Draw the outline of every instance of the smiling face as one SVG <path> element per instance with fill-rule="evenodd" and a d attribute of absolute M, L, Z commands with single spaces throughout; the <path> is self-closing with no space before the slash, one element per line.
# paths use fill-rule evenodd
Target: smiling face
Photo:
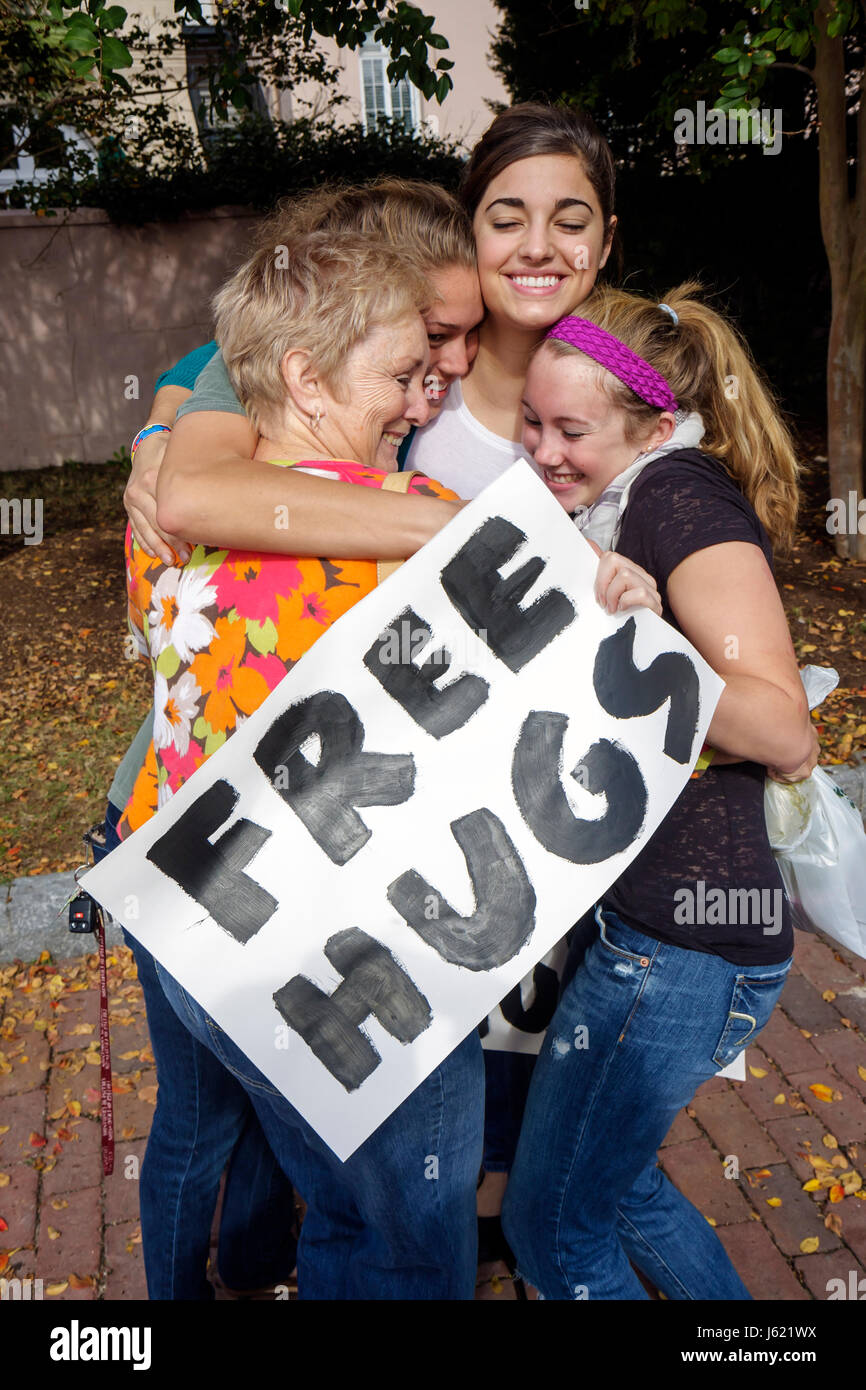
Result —
<path fill-rule="evenodd" d="M 424 394 L 423 382 L 428 370 L 429 354 L 424 319 L 414 313 L 389 323 L 375 326 L 348 354 L 336 386 L 338 397 L 325 385 L 321 386 L 322 414 L 317 434 L 332 458 L 353 459 L 366 466 L 375 466 L 390 472 L 396 469 L 399 446 L 412 425 L 424 425 L 430 417 L 430 408 Z"/>
<path fill-rule="evenodd" d="M 565 154 L 535 156 L 512 163 L 486 187 L 473 221 L 483 299 L 493 320 L 530 330 L 542 331 L 586 301 L 609 254 L 615 219 L 605 228 L 600 204 L 579 157 Z"/>
<path fill-rule="evenodd" d="M 467 375 L 478 349 L 478 331 L 484 312 L 477 271 L 466 266 L 455 264 L 429 273 L 429 280 L 436 297 L 430 310 L 424 317 L 430 351 L 430 361 L 425 384 L 425 394 L 433 415 L 437 414 L 453 381 Z"/>
<path fill-rule="evenodd" d="M 638 440 L 628 440 L 626 432 L 631 416 L 613 403 L 600 384 L 598 367 L 581 357 L 556 355 L 542 347 L 531 360 L 524 391 L 523 444 L 537 465 L 548 488 L 568 512 L 593 505 L 605 488 L 643 452 L 653 451 L 669 438 L 675 423 L 670 412 L 660 412 L 658 419 Z"/>

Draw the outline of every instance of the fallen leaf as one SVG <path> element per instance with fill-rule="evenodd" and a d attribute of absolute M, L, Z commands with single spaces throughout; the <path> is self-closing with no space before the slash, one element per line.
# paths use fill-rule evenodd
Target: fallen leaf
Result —
<path fill-rule="evenodd" d="M 68 1207 L 69 1204 L 67 1198 L 54 1198 L 51 1203 L 52 1208 L 56 1210 L 61 1210 Z"/>
<path fill-rule="evenodd" d="M 0 1274 L 8 1267 L 10 1256 L 8 1252 L 0 1252 Z"/>
<path fill-rule="evenodd" d="M 81 1103 L 76 1100 L 72 1100 L 67 1103 L 67 1108 L 71 1116 L 80 1116 L 82 1110 Z"/>
<path fill-rule="evenodd" d="M 46 1285 L 45 1292 L 50 1296 L 57 1296 L 65 1291 L 68 1286 L 68 1281 L 62 1281 Z"/>
<path fill-rule="evenodd" d="M 143 1087 L 137 1092 L 138 1099 L 146 1103 L 155 1105 L 157 1097 L 157 1085 L 152 1085 Z"/>
<path fill-rule="evenodd" d="M 8 1231 L 8 1225 L 4 1218 L 0 1217 L 0 1231 Z"/>
<path fill-rule="evenodd" d="M 8 1186 L 11 1180 L 10 1175 L 6 1173 L 0 1173 L 0 1188 Z"/>
<path fill-rule="evenodd" d="M 820 1239 L 816 1236 L 812 1236 L 801 1240 L 799 1248 L 802 1254 L 808 1254 L 813 1253 L 818 1250 L 820 1243 Z"/>
<path fill-rule="evenodd" d="M 93 1277 L 83 1277 L 73 1273 L 69 1277 L 69 1285 L 74 1289 L 79 1289 L 91 1288 L 93 1285 Z"/>
<path fill-rule="evenodd" d="M 826 989 L 822 994 L 822 999 L 829 1002 L 836 998 L 836 992 L 831 989 Z"/>
<path fill-rule="evenodd" d="M 846 1195 L 852 1195 L 860 1191 L 863 1185 L 863 1181 L 861 1176 L 855 1169 L 840 1175 L 840 1183 L 844 1190 Z"/>
<path fill-rule="evenodd" d="M 776 1105 L 784 1105 L 786 1102 L 786 1098 L 783 1093 L 779 1093 L 774 1099 L 773 1103 Z"/>
<path fill-rule="evenodd" d="M 782 1206 L 782 1199 L 775 1197 L 770 1198 L 766 1199 L 768 1205 L 775 1208 Z"/>
<path fill-rule="evenodd" d="M 803 1186 L 803 1190 L 809 1192 L 820 1190 L 822 1186 L 821 1180 L 814 1178 L 807 1181 Z"/>
<path fill-rule="evenodd" d="M 815 1083 L 809 1086 L 809 1090 L 819 1099 L 825 1103 L 831 1103 L 834 1098 L 834 1094 L 833 1089 L 823 1083 Z"/>
<path fill-rule="evenodd" d="M 836 1213 L 827 1213 L 824 1220 L 824 1226 L 838 1236 L 842 1235 L 842 1224 L 841 1217 Z"/>
<path fill-rule="evenodd" d="M 2 1125 L 0 1128 L 0 1135 L 7 1133 L 11 1127 L 8 1125 Z"/>
<path fill-rule="evenodd" d="M 137 1050 L 133 1050 L 120 1054 L 119 1055 L 119 1059 L 124 1061 L 139 1057 L 139 1053 Z"/>
<path fill-rule="evenodd" d="M 768 1074 L 767 1070 L 762 1068 L 754 1067 L 750 1065 L 749 1067 L 749 1071 L 752 1076 L 759 1079 L 766 1077 Z"/>
<path fill-rule="evenodd" d="M 834 1150 L 839 1148 L 837 1139 L 833 1135 L 828 1133 L 823 1136 L 822 1141 L 823 1145 L 828 1149 Z"/>
<path fill-rule="evenodd" d="M 842 1153 L 836 1153 L 831 1161 L 832 1166 L 837 1168 L 846 1169 L 848 1166 L 848 1162 L 846 1158 Z"/>
<path fill-rule="evenodd" d="M 764 1168 L 757 1171 L 754 1176 L 759 1179 L 764 1179 L 772 1176 L 771 1171 L 768 1169 Z"/>
<path fill-rule="evenodd" d="M 717 1221 L 713 1218 L 707 1216 L 707 1222 L 713 1227 L 717 1227 Z"/>
<path fill-rule="evenodd" d="M 836 1184 L 829 1189 L 829 1199 L 831 1203 L 839 1203 L 845 1198 L 845 1190 L 840 1184 Z"/>
<path fill-rule="evenodd" d="M 61 1236 L 61 1232 L 55 1228 L 49 1225 L 46 1229 L 50 1240 L 55 1240 Z"/>
<path fill-rule="evenodd" d="M 866 1067 L 858 1064 L 858 1074 L 862 1080 L 866 1081 Z"/>
<path fill-rule="evenodd" d="M 828 1170 L 831 1166 L 830 1161 L 818 1155 L 808 1154 L 804 1155 L 809 1163 L 815 1168 L 819 1170 Z"/>
<path fill-rule="evenodd" d="M 72 1029 L 71 1034 L 72 1036 L 89 1035 L 94 1032 L 95 1025 L 90 1023 L 85 1023 L 83 1022 L 76 1025 L 74 1029 Z"/>
<path fill-rule="evenodd" d="M 45 1137 L 33 1131 L 29 1137 L 29 1143 L 31 1147 L 38 1148 L 46 1146 L 47 1141 Z"/>

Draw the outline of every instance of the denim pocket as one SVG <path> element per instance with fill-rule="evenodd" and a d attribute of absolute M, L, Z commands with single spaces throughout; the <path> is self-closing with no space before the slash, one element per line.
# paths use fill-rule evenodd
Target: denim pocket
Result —
<path fill-rule="evenodd" d="M 232 1043 L 227 1034 L 209 1016 L 205 1015 L 205 1020 L 208 1032 L 210 1049 L 226 1069 L 247 1089 L 251 1088 L 261 1093 L 276 1096 L 282 1095 L 274 1086 L 267 1082 L 237 1045 Z M 234 1050 L 235 1056 L 229 1054 L 226 1044 Z M 241 1068 L 239 1061 L 247 1065 Z M 256 1071 L 255 1075 L 251 1074 L 251 1070 Z"/>
<path fill-rule="evenodd" d="M 615 914 L 608 912 L 606 918 L 602 907 L 597 907 L 595 914 L 595 918 L 599 928 L 599 940 L 610 953 L 624 961 L 628 961 L 645 968 L 650 962 L 648 955 L 642 952 L 633 952 L 615 944 L 612 936 L 619 934 L 628 934 L 630 930 Z"/>
<path fill-rule="evenodd" d="M 754 1040 L 767 1023 L 784 986 L 791 964 L 790 960 L 786 965 L 770 974 L 760 976 L 736 975 L 729 1011 L 719 1042 L 713 1055 L 713 1060 L 720 1068 L 729 1065 L 748 1043 Z"/>

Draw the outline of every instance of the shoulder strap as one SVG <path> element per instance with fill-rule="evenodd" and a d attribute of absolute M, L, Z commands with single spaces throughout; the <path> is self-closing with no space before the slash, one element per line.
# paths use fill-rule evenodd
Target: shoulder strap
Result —
<path fill-rule="evenodd" d="M 408 493 L 412 480 L 418 475 L 418 470 L 411 470 L 404 472 L 387 473 L 382 483 L 382 490 L 403 493 Z M 377 582 L 380 583 L 399 568 L 403 561 L 397 560 L 384 561 L 380 560 L 377 564 Z"/>

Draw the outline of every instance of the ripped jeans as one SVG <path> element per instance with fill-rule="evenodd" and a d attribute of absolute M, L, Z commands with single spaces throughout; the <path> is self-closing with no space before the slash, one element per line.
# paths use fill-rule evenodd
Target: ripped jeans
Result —
<path fill-rule="evenodd" d="M 518 1150 L 505 1198 L 502 1223 L 523 1275 L 548 1299 L 626 1300 L 649 1297 L 628 1262 L 632 1261 L 669 1300 L 746 1300 L 750 1297 L 708 1221 L 656 1167 L 657 1151 L 679 1110 L 690 1101 L 699 1085 L 731 1061 L 766 1025 L 792 963 L 755 966 L 734 965 L 720 957 L 660 942 L 629 927 L 610 911 L 598 912 L 599 930 L 564 990 L 534 1071 Z"/>

